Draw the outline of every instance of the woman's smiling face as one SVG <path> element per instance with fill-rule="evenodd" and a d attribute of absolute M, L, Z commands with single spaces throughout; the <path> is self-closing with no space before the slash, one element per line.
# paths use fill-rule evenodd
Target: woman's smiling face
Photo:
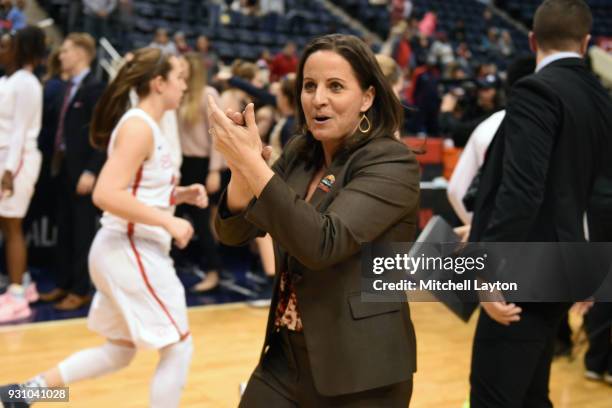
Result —
<path fill-rule="evenodd" d="M 346 137 L 350 136 L 356 131 L 361 119 L 361 114 L 370 108 L 374 99 L 374 91 L 371 87 L 364 92 L 349 62 L 343 56 L 333 51 L 325 50 L 315 52 L 308 57 L 304 65 L 303 74 L 303 83 L 300 96 L 306 122 L 309 130 L 315 138 L 325 144 L 340 145 Z"/>

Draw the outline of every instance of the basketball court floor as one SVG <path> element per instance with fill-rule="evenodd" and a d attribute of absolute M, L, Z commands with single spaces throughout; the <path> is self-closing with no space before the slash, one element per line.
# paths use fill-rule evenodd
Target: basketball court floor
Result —
<path fill-rule="evenodd" d="M 247 380 L 257 361 L 263 339 L 267 310 L 254 308 L 244 303 L 232 303 L 221 305 L 190 307 L 189 315 L 195 350 L 188 380 L 182 399 L 181 407 L 225 408 L 237 406 L 239 399 L 239 384 Z M 417 335 L 418 347 L 418 371 L 414 379 L 414 389 L 411 408 L 461 408 L 468 395 L 469 387 L 468 379 L 472 337 L 476 320 L 474 316 L 468 324 L 464 324 L 438 303 L 412 303 L 410 307 Z M 82 348 L 98 345 L 104 340 L 87 330 L 85 318 L 0 327 L 0 383 L 23 381 L 55 364 L 71 353 Z M 94 408 L 123 407 L 148 407 L 148 385 L 154 371 L 158 355 L 153 351 L 140 352 L 131 365 L 125 370 L 110 376 L 70 385 L 70 403 L 41 403 L 34 406 L 51 408 L 70 407 Z M 576 349 L 574 359 L 562 358 L 556 360 L 552 367 L 551 398 L 556 408 L 610 408 L 612 399 L 612 387 L 584 379 L 582 359 L 586 345 L 582 343 Z M 571 325 L 576 328 L 581 322 L 579 318 L 572 316 Z"/>

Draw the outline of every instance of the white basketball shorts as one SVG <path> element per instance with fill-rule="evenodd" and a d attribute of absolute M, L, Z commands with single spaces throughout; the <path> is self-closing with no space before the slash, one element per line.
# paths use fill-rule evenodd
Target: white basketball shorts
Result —
<path fill-rule="evenodd" d="M 133 342 L 137 347 L 147 349 L 158 349 L 177 342 L 189 336 L 186 302 L 184 288 L 177 276 L 167 246 L 152 240 L 135 237 L 128 237 L 128 234 L 103 228 L 98 231 L 89 253 L 89 269 L 91 278 L 97 290 L 88 315 L 88 328 L 111 340 L 125 340 Z"/>
<path fill-rule="evenodd" d="M 13 185 L 14 190 L 12 195 L 8 197 L 4 197 L 0 196 L 0 217 L 11 218 L 24 218 L 28 210 L 35 186 L 39 176 L 42 159 L 41 153 L 36 149 L 25 150 L 19 165 L 14 174 Z M 4 173 L 4 168 L 9 149 L 3 148 L 0 151 L 0 178 Z"/>

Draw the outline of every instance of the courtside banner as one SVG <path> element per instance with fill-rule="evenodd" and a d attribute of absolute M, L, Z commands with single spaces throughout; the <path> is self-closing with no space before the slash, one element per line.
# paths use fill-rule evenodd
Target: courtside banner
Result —
<path fill-rule="evenodd" d="M 363 301 L 441 301 L 451 307 L 482 301 L 532 302 L 575 302 L 590 299 L 601 302 L 612 302 L 612 243 L 564 242 L 477 243 L 431 242 L 364 244 L 362 254 L 362 274 L 361 285 Z"/>

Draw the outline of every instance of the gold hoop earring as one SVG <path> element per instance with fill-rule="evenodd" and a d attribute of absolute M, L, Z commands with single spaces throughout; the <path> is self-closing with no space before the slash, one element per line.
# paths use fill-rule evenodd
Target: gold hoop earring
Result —
<path fill-rule="evenodd" d="M 365 134 L 369 132 L 371 128 L 371 123 L 365 113 L 363 113 L 361 119 L 359 123 L 359 131 Z M 363 129 L 362 127 L 364 119 L 365 119 L 367 126 L 367 128 Z"/>

